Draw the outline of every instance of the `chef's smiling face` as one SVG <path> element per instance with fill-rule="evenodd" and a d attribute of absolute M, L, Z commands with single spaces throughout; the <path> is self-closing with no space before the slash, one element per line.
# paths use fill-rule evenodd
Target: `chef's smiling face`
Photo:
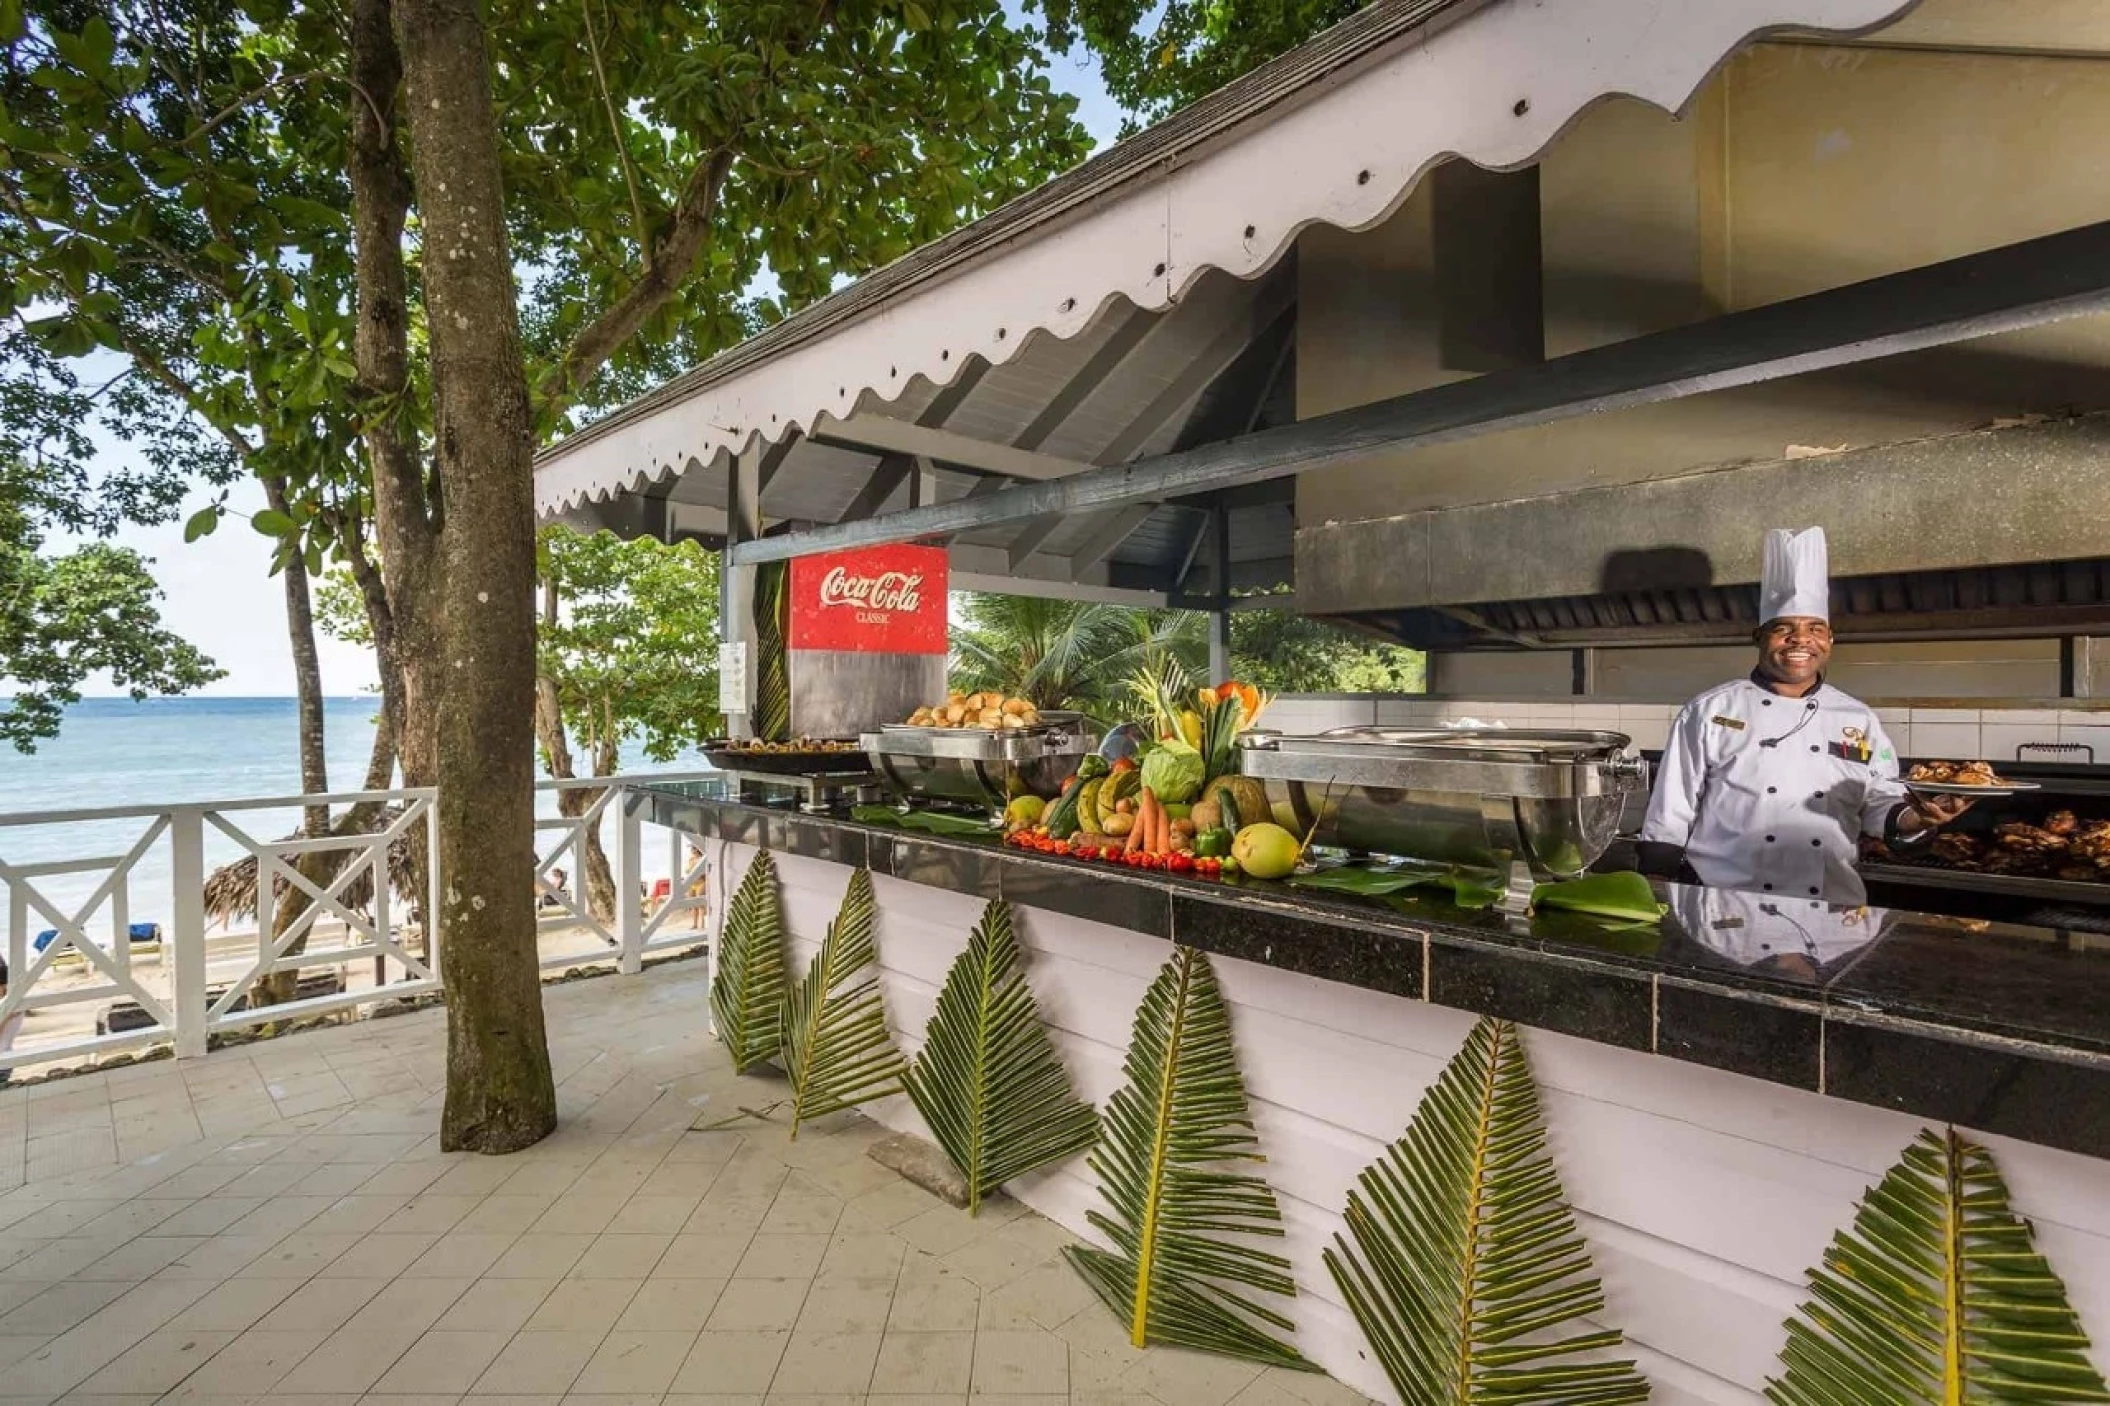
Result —
<path fill-rule="evenodd" d="M 1771 622 L 1759 630 L 1760 672 L 1771 681 L 1799 694 L 1815 684 L 1827 666 L 1833 643 L 1832 631 L 1824 621 L 1807 617 L 1790 617 Z"/>

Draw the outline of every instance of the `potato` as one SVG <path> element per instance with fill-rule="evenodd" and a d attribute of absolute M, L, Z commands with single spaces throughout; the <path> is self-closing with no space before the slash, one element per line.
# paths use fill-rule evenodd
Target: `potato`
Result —
<path fill-rule="evenodd" d="M 1216 801 L 1212 799 L 1194 802 L 1191 810 L 1192 824 L 1196 831 L 1221 827 L 1222 821 L 1221 805 Z"/>
<path fill-rule="evenodd" d="M 1123 838 L 1131 833 L 1136 823 L 1136 819 L 1133 815 L 1123 811 L 1106 820 L 1106 834 L 1116 838 Z"/>
<path fill-rule="evenodd" d="M 1194 821 L 1188 818 L 1179 818 L 1171 821 L 1170 827 L 1175 836 L 1192 836 L 1197 832 L 1197 827 Z"/>

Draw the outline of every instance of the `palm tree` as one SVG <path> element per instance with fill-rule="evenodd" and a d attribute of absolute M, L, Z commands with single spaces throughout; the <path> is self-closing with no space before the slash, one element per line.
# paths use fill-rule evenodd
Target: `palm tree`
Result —
<path fill-rule="evenodd" d="M 1029 699 L 1042 709 L 1073 708 L 1103 718 L 1126 714 L 1125 682 L 1138 666 L 1169 653 L 1197 675 L 1207 667 L 1204 618 L 1190 612 L 1141 610 L 1108 604 L 977 593 L 966 598 L 963 625 L 952 634 L 952 674 L 954 686 L 964 690 L 995 690 Z"/>

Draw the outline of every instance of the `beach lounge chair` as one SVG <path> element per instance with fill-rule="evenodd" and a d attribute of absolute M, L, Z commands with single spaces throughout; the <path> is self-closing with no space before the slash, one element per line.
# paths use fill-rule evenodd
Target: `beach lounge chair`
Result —
<path fill-rule="evenodd" d="M 143 951 L 159 957 L 163 947 L 163 930 L 158 923 L 142 922 L 129 925 L 130 945 L 135 956 Z M 70 947 L 55 959 L 55 964 L 61 966 L 84 965 L 86 960 L 75 948 Z M 57 929 L 47 929 L 37 935 L 33 944 L 34 950 L 40 954 L 58 939 Z"/>

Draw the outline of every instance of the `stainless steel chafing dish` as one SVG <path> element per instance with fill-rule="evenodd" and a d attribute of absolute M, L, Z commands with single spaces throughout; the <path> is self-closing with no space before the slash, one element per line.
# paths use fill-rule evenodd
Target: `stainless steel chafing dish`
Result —
<path fill-rule="evenodd" d="M 938 728 L 893 724 L 859 739 L 874 768 L 894 791 L 905 796 L 962 803 L 1002 810 L 1011 799 L 1030 794 L 1051 800 L 1098 744 L 1098 737 L 1082 714 L 1044 710 L 1039 726 L 1017 729 Z"/>
<path fill-rule="evenodd" d="M 1293 814 L 1299 835 L 1310 832 L 1316 844 L 1533 875 L 1571 876 L 1583 872 L 1612 842 L 1628 792 L 1647 789 L 1646 762 L 1625 754 L 1631 739 L 1613 732 L 1468 729 L 1430 731 L 1355 726 L 1305 738 L 1257 731 L 1241 737 L 1241 772 L 1261 782 L 1278 817 Z"/>

